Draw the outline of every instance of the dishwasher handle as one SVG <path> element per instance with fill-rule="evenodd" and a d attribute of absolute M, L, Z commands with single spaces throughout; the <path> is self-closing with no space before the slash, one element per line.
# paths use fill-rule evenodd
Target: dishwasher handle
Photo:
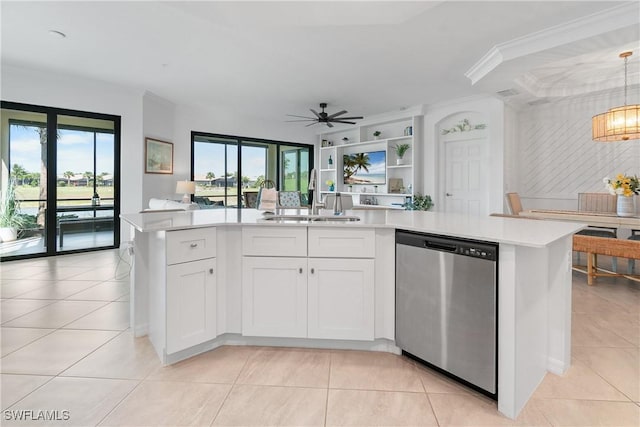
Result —
<path fill-rule="evenodd" d="M 455 253 L 457 252 L 458 246 L 454 243 L 448 243 L 440 242 L 429 240 L 424 240 L 424 248 L 430 249 L 448 252 Z"/>

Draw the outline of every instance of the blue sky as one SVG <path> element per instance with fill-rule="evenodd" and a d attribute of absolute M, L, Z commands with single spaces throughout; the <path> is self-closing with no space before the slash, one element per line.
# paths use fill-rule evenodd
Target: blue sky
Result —
<path fill-rule="evenodd" d="M 59 177 L 66 171 L 71 171 L 78 174 L 93 170 L 93 133 L 71 130 L 59 130 L 60 137 L 57 146 L 57 171 Z M 41 150 L 39 136 L 34 128 L 12 125 L 10 129 L 11 134 L 10 151 L 10 159 L 11 165 L 18 164 L 25 168 L 28 172 L 40 172 L 40 162 Z M 104 172 L 113 174 L 114 155 L 113 150 L 113 134 L 98 134 L 97 135 L 97 160 L 96 169 L 97 175 Z"/>

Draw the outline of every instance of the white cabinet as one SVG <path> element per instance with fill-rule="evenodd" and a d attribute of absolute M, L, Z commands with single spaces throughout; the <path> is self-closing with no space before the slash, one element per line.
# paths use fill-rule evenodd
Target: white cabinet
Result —
<path fill-rule="evenodd" d="M 202 260 L 171 265 L 167 267 L 167 295 L 166 316 L 167 334 L 166 353 L 170 354 L 210 340 L 216 337 L 216 272 L 216 257 Z"/>
<path fill-rule="evenodd" d="M 242 334 L 249 336 L 374 340 L 374 279 L 375 229 L 351 229 L 324 227 L 297 227 L 293 228 L 277 227 L 252 228 L 247 228 L 243 233 L 242 316 Z M 282 240 L 282 234 L 296 242 L 305 241 L 305 248 L 295 245 L 289 247 L 289 256 L 276 257 L 259 255 L 286 250 L 278 248 Z M 270 233 L 274 236 L 270 239 L 265 233 Z"/>
<path fill-rule="evenodd" d="M 242 335 L 255 336 L 286 337 L 294 337 L 303 338 L 307 336 L 307 258 L 250 257 L 244 256 L 243 260 L 242 293 Z"/>
<path fill-rule="evenodd" d="M 336 259 L 310 258 L 308 262 L 309 273 L 308 278 L 308 338 L 324 338 L 358 340 L 374 340 L 374 259 Z"/>
<path fill-rule="evenodd" d="M 156 252 L 160 255 L 151 259 L 148 268 L 149 279 L 150 315 L 149 334 L 151 342 L 165 364 L 169 355 L 206 342 L 217 336 L 217 261 L 216 254 L 217 236 L 215 226 L 195 229 L 178 230 L 155 234 L 149 244 L 163 249 Z"/>

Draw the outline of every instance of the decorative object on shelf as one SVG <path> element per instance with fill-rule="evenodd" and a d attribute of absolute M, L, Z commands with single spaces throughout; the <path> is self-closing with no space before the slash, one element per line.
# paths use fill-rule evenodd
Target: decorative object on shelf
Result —
<path fill-rule="evenodd" d="M 461 132 L 466 132 L 474 130 L 478 130 L 485 129 L 488 125 L 484 124 L 471 125 L 468 119 L 464 118 L 460 123 L 449 129 L 442 129 L 442 135 L 446 135 L 450 133 Z"/>
<path fill-rule="evenodd" d="M 332 156 L 330 155 L 328 159 L 328 167 L 331 168 L 332 168 L 333 164 Z"/>
<path fill-rule="evenodd" d="M 374 185 L 374 193 L 378 193 L 378 185 Z"/>
<path fill-rule="evenodd" d="M 176 193 L 183 193 L 182 203 L 187 203 L 187 204 L 191 203 L 191 195 L 195 193 L 195 182 L 186 180 L 184 181 L 178 181 L 176 187 Z"/>
<path fill-rule="evenodd" d="M 389 193 L 401 193 L 404 184 L 403 183 L 403 179 L 401 178 L 389 178 L 388 185 L 388 189 Z"/>
<path fill-rule="evenodd" d="M 628 57 L 632 55 L 631 51 L 620 53 L 619 57 L 624 59 L 624 67 L 625 71 L 624 78 L 624 106 L 612 108 L 605 112 L 592 117 L 592 140 L 601 142 L 626 141 L 632 139 L 640 139 L 640 104 L 627 105 L 627 69 Z"/>
<path fill-rule="evenodd" d="M 410 183 L 407 187 L 407 191 L 410 195 L 412 192 L 412 186 Z"/>
<path fill-rule="evenodd" d="M 349 138 L 347 137 L 343 137 L 342 140 L 344 144 L 348 144 L 349 140 Z"/>
<path fill-rule="evenodd" d="M 325 139 L 322 139 L 321 144 L 321 146 L 322 148 L 330 146 L 328 144 L 329 141 Z"/>
<path fill-rule="evenodd" d="M 348 188 L 349 192 L 353 192 L 353 185 L 348 185 Z"/>
<path fill-rule="evenodd" d="M 404 156 L 406 153 L 410 148 L 410 144 L 406 143 L 401 143 L 403 144 L 397 144 L 393 146 L 396 152 L 397 157 L 396 162 L 397 165 L 404 165 L 405 161 Z"/>
<path fill-rule="evenodd" d="M 310 117 L 287 114 L 287 116 L 298 118 L 294 120 L 288 120 L 288 122 L 294 122 L 303 121 L 312 122 L 305 126 L 308 127 L 320 123 L 324 123 L 329 127 L 333 127 L 333 123 L 357 124 L 348 120 L 356 120 L 363 119 L 363 116 L 343 117 L 337 117 L 347 113 L 346 109 L 330 115 L 323 110 L 327 107 L 327 103 L 320 103 L 321 112 L 319 113 L 313 109 L 309 109 L 316 117 Z"/>
<path fill-rule="evenodd" d="M 374 140 L 378 140 L 381 135 L 381 131 L 374 131 L 373 134 Z"/>
<path fill-rule="evenodd" d="M 404 130 L 404 136 L 412 136 L 413 134 L 413 127 L 411 126 L 407 126 Z"/>
<path fill-rule="evenodd" d="M 145 138 L 145 173 L 162 174 L 173 174 L 173 143 L 162 141 L 150 138 Z"/>
<path fill-rule="evenodd" d="M 636 176 L 629 176 L 619 173 L 613 181 L 606 176 L 603 181 L 610 194 L 617 195 L 617 216 L 630 217 L 635 216 L 635 197 L 633 196 L 640 194 L 640 179 Z"/>
<path fill-rule="evenodd" d="M 414 210 L 427 211 L 433 207 L 434 205 L 430 195 L 424 195 L 424 196 L 418 193 L 408 200 L 403 206 L 407 210 Z"/>
<path fill-rule="evenodd" d="M 327 186 L 329 191 L 333 191 L 335 190 L 334 181 L 332 180 L 327 180 L 326 183 Z"/>
<path fill-rule="evenodd" d="M 92 197 L 92 206 L 100 206 L 101 203 L 99 194 L 96 192 L 94 192 L 94 194 Z"/>

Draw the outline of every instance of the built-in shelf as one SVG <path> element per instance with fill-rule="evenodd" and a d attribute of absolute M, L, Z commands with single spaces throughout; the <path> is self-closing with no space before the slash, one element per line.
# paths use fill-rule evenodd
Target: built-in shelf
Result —
<path fill-rule="evenodd" d="M 354 203 L 365 205 L 369 202 L 376 202 L 382 206 L 397 206 L 408 197 L 413 197 L 414 191 L 421 191 L 420 157 L 422 120 L 420 116 L 410 113 L 406 115 L 398 115 L 382 120 L 356 126 L 328 130 L 319 134 L 320 143 L 319 154 L 322 175 L 318 189 L 321 194 L 339 193 L 353 196 Z M 353 190 L 347 191 L 348 185 L 343 182 L 344 155 L 375 152 L 385 152 L 384 170 L 380 167 L 375 180 L 381 182 L 381 175 L 384 171 L 384 183 L 376 184 L 363 184 L 355 185 Z M 409 144 L 409 150 L 403 159 L 405 164 L 397 165 L 396 145 Z M 328 191 L 327 180 L 335 182 L 335 191 Z M 397 190 L 400 186 L 404 193 L 390 193 L 391 189 Z M 382 132 L 376 140 L 373 133 Z M 348 138 L 347 143 L 342 140 Z M 333 162 L 329 164 L 330 157 Z M 359 191 L 363 189 L 367 192 Z"/>

